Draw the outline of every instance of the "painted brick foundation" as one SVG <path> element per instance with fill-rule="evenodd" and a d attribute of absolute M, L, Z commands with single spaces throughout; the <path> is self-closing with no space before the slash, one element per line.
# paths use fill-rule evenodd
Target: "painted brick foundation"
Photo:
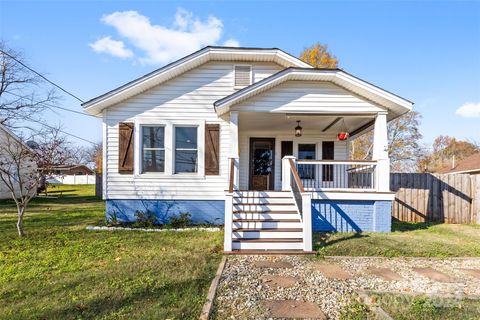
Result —
<path fill-rule="evenodd" d="M 225 201 L 221 200 L 106 200 L 106 219 L 109 220 L 114 215 L 120 222 L 134 222 L 136 218 L 135 214 L 137 211 L 154 213 L 157 219 L 157 223 L 161 224 L 169 222 L 171 216 L 186 212 L 190 213 L 193 224 L 215 224 L 222 225 L 224 222 L 224 213 Z"/>
<path fill-rule="evenodd" d="M 363 231 L 380 232 L 391 232 L 391 201 L 355 200 L 312 200 L 312 230 L 314 231 L 360 232 Z"/>

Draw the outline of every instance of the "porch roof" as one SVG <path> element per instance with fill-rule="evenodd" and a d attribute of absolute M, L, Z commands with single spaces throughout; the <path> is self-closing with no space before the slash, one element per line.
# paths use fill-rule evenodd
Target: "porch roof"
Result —
<path fill-rule="evenodd" d="M 340 69 L 323 69 L 307 68 L 289 67 L 262 80 L 217 101 L 214 104 L 216 112 L 220 115 L 229 111 L 231 107 L 239 103 L 247 100 L 259 94 L 267 91 L 287 81 L 309 81 L 330 82 L 351 92 L 377 105 L 387 109 L 391 120 L 406 113 L 412 109 L 413 102 L 399 96 L 376 86 L 352 75 Z"/>

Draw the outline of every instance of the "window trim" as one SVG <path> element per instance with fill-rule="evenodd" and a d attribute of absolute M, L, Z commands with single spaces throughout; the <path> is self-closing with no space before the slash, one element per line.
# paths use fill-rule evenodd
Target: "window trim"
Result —
<path fill-rule="evenodd" d="M 232 85 L 235 90 L 237 90 L 242 89 L 251 85 L 254 83 L 254 73 L 253 69 L 254 69 L 252 64 L 234 64 L 232 68 L 233 68 L 233 72 Z M 237 66 L 240 67 L 246 67 L 246 66 L 250 67 L 250 84 L 245 86 L 237 86 L 235 82 L 235 76 L 236 70 L 235 70 Z"/>
<path fill-rule="evenodd" d="M 139 158 L 139 170 L 140 174 L 165 174 L 166 168 L 166 149 L 167 151 L 166 144 L 166 126 L 161 124 L 141 124 L 139 127 L 139 136 L 140 134 L 139 141 L 139 147 L 140 151 Z M 145 127 L 160 127 L 164 128 L 164 132 L 163 136 L 164 140 L 164 147 L 162 148 L 143 148 L 143 128 Z M 143 171 L 143 162 L 144 150 L 147 150 L 164 151 L 164 170 L 155 172 L 154 171 L 146 172 Z"/>
<path fill-rule="evenodd" d="M 196 120 L 174 119 L 164 120 L 166 119 L 153 119 L 150 117 L 137 117 L 134 121 L 135 125 L 134 140 L 136 146 L 134 150 L 134 178 L 170 178 L 175 177 L 179 178 L 184 177 L 205 179 L 205 158 L 204 154 L 205 150 L 205 120 Z M 174 126 L 194 126 L 198 127 L 197 136 L 198 162 L 197 166 L 198 166 L 196 173 L 184 173 L 174 174 Z M 153 172 L 141 173 L 141 130 L 141 126 L 165 126 L 165 141 L 164 145 L 165 151 L 165 168 L 164 172 Z"/>
<path fill-rule="evenodd" d="M 174 124 L 173 127 L 173 137 L 172 158 L 173 162 L 172 167 L 173 172 L 172 170 L 173 175 L 198 175 L 199 171 L 200 171 L 199 164 L 199 157 L 200 159 L 199 150 L 199 126 L 197 125 L 188 125 Z M 196 150 L 197 152 L 197 171 L 195 172 L 176 172 L 176 154 L 177 150 L 182 151 L 189 151 Z M 176 148 L 176 128 L 180 128 L 181 127 L 192 128 L 196 128 L 197 130 L 197 145 L 195 149 L 191 148 Z"/>

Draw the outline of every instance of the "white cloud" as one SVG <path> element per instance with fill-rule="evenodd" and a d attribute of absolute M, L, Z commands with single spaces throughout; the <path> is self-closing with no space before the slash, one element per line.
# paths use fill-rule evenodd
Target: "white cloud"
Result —
<path fill-rule="evenodd" d="M 480 117 L 480 103 L 465 103 L 460 107 L 456 110 L 456 114 L 462 116 L 462 117 L 473 118 Z"/>
<path fill-rule="evenodd" d="M 100 19 L 103 23 L 116 29 L 119 35 L 125 38 L 126 41 L 140 51 L 144 53 L 144 56 L 139 57 L 138 61 L 143 64 L 163 64 L 191 53 L 207 45 L 213 45 L 218 44 L 222 36 L 223 28 L 223 24 L 221 20 L 212 15 L 203 21 L 193 15 L 193 13 L 178 7 L 171 26 L 153 25 L 149 18 L 135 11 L 131 11 L 115 12 L 104 16 Z M 229 39 L 223 44 L 227 45 L 238 46 L 239 42 L 233 39 Z"/>
<path fill-rule="evenodd" d="M 90 43 L 89 46 L 96 52 L 107 53 L 116 57 L 124 58 L 128 58 L 133 56 L 133 52 L 125 47 L 125 44 L 121 41 L 110 39 L 112 38 L 108 36 L 98 40 L 93 43 Z"/>
<path fill-rule="evenodd" d="M 233 39 L 230 39 L 226 40 L 223 44 L 223 46 L 232 47 L 239 47 L 240 45 L 240 44 L 237 40 Z"/>

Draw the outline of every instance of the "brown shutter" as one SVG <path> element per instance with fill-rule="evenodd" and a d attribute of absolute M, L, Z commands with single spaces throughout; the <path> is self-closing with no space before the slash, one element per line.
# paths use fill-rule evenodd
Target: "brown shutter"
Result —
<path fill-rule="evenodd" d="M 119 123 L 119 173 L 124 174 L 133 174 L 134 152 L 134 144 L 133 140 L 134 124 L 132 123 Z"/>
<path fill-rule="evenodd" d="M 218 124 L 206 124 L 205 129 L 205 175 L 219 175 L 219 152 L 220 146 L 219 141 L 220 135 L 219 137 L 220 125 Z"/>

